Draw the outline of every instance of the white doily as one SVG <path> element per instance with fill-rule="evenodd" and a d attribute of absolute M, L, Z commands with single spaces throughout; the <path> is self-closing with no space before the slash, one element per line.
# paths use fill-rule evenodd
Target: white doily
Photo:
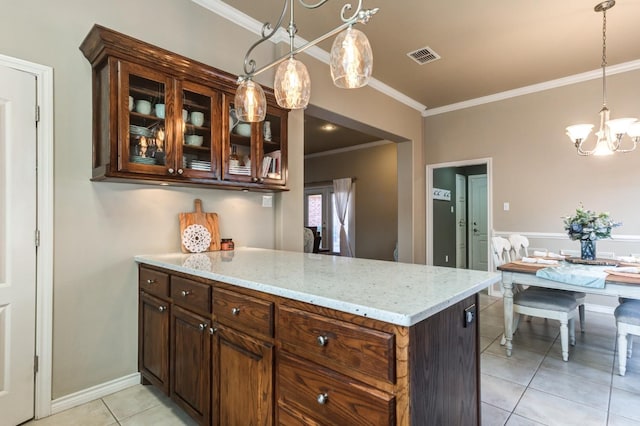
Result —
<path fill-rule="evenodd" d="M 189 226 L 183 231 L 182 238 L 182 243 L 189 252 L 196 253 L 207 251 L 211 243 L 211 233 L 202 225 L 195 224 Z"/>

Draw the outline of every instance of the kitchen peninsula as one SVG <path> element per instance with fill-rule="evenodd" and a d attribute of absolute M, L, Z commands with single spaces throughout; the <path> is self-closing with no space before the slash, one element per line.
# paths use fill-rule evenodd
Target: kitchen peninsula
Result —
<path fill-rule="evenodd" d="M 136 255 L 139 266 L 139 367 L 144 383 L 152 383 L 168 394 L 200 424 L 282 424 L 286 425 L 319 424 L 415 425 L 430 424 L 480 424 L 478 292 L 499 280 L 497 273 L 262 249 L 242 248 L 234 251 L 191 254 Z"/>

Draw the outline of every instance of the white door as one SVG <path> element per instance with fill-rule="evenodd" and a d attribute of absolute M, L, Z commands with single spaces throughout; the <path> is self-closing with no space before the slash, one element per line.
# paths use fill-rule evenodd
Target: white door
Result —
<path fill-rule="evenodd" d="M 469 195 L 470 217 L 468 230 L 469 234 L 470 248 L 470 269 L 488 271 L 488 224 L 487 201 L 487 177 L 484 173 L 483 175 L 472 175 L 468 177 L 469 189 Z"/>
<path fill-rule="evenodd" d="M 466 212 L 467 208 L 466 193 L 466 178 L 464 175 L 456 174 L 456 268 L 467 268 L 467 243 L 466 245 L 467 234 L 466 230 L 467 226 Z"/>
<path fill-rule="evenodd" d="M 35 120 L 36 100 L 36 81 L 34 75 L 0 66 L 0 414 L 0 426 L 13 426 L 32 418 L 34 414 L 34 390 L 36 257 L 35 237 L 36 225 L 36 130 Z"/>

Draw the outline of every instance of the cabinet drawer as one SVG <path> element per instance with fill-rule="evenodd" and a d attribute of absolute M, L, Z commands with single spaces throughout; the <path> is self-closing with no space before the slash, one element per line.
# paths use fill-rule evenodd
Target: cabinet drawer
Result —
<path fill-rule="evenodd" d="M 249 334 L 253 334 L 257 333 L 264 336 L 273 337 L 273 303 L 235 292 L 218 288 L 214 288 L 213 293 L 213 309 L 217 321 L 232 328 L 243 331 Z"/>
<path fill-rule="evenodd" d="M 171 298 L 175 304 L 186 308 L 195 310 L 202 312 L 210 313 L 211 301 L 211 286 L 191 280 L 179 277 L 171 276 Z"/>
<path fill-rule="evenodd" d="M 395 425 L 395 398 L 391 395 L 367 386 L 322 367 L 286 354 L 281 352 L 278 368 L 277 381 L 279 414 L 285 414 L 280 419 L 281 424 L 300 424 L 300 422 L 284 423 L 283 420 L 295 418 L 290 411 L 286 413 L 288 407 L 309 417 L 315 421 L 309 422 L 325 425 Z"/>
<path fill-rule="evenodd" d="M 140 267 L 139 272 L 139 289 L 147 293 L 161 297 L 166 298 L 169 296 L 169 275 L 165 273 L 143 267 Z"/>
<path fill-rule="evenodd" d="M 288 350 L 323 365 L 327 365 L 345 372 L 352 371 L 357 371 L 372 377 L 382 379 L 390 383 L 395 383 L 395 340 L 394 335 L 292 308 L 280 305 L 278 313 L 278 337 Z"/>

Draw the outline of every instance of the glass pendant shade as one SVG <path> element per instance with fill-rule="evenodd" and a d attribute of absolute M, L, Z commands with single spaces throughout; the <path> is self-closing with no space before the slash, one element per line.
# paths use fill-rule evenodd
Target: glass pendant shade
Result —
<path fill-rule="evenodd" d="M 594 126 L 590 124 L 577 124 L 579 125 L 574 125 L 566 127 L 566 132 L 572 142 L 576 143 L 576 141 L 582 141 L 586 139 L 592 130 Z"/>
<path fill-rule="evenodd" d="M 264 92 L 260 85 L 248 79 L 241 82 L 236 90 L 235 101 L 234 101 L 237 117 L 240 121 L 249 122 L 259 122 L 264 120 L 266 116 L 266 100 Z"/>
<path fill-rule="evenodd" d="M 617 119 L 606 121 L 606 123 L 613 137 L 619 139 L 626 133 L 629 128 L 636 120 L 635 118 L 621 118 Z"/>
<path fill-rule="evenodd" d="M 365 34 L 356 29 L 349 27 L 335 38 L 331 49 L 330 60 L 330 68 L 333 81 L 336 86 L 342 88 L 357 88 L 365 86 L 367 84 L 372 73 L 373 57 L 371 46 Z"/>
<path fill-rule="evenodd" d="M 628 128 L 627 133 L 629 136 L 637 142 L 640 142 L 640 140 L 635 140 L 640 138 L 640 121 L 637 121 L 634 123 Z"/>
<path fill-rule="evenodd" d="M 311 90 L 311 81 L 306 66 L 301 62 L 292 57 L 278 65 L 274 81 L 274 89 L 276 100 L 279 106 L 290 109 L 301 109 L 306 108 L 309 102 Z"/>

